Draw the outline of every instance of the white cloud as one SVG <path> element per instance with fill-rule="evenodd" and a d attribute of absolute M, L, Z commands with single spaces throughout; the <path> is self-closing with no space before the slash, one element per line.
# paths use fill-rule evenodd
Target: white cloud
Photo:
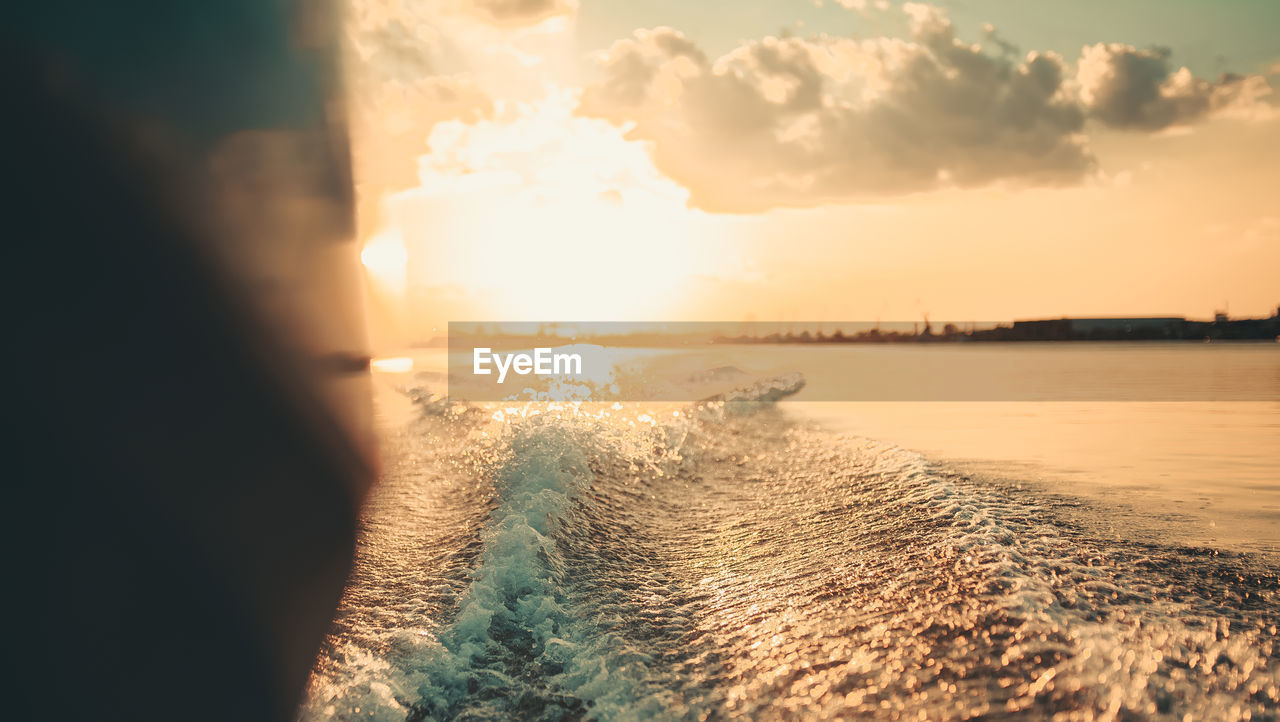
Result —
<path fill-rule="evenodd" d="M 1057 55 L 1033 53 L 1018 61 L 989 55 L 955 38 L 948 18 L 930 5 L 908 4 L 904 9 L 911 19 L 912 39 L 771 38 L 745 43 L 719 58 L 710 59 L 689 39 L 668 27 L 642 31 L 613 45 L 600 59 L 604 79 L 585 90 L 580 112 L 630 127 L 630 137 L 651 142 L 657 166 L 690 189 L 694 206 L 720 211 L 754 211 L 782 205 L 815 205 L 828 201 L 1003 181 L 1042 184 L 1073 183 L 1091 171 L 1093 162 L 1079 135 L 1085 121 L 1082 111 L 1065 90 L 1066 66 Z"/>
<path fill-rule="evenodd" d="M 1264 76 L 1225 76 L 1211 83 L 1169 63 L 1168 52 L 1107 43 L 1085 48 L 1076 71 L 1054 52 L 1022 53 L 988 26 L 983 29 L 991 50 L 959 40 L 943 10 L 924 3 L 905 3 L 910 38 L 772 37 L 746 42 L 717 58 L 710 58 L 690 39 L 670 28 L 645 29 L 615 43 L 598 58 L 601 78 L 586 88 L 579 113 L 607 119 L 629 130 L 629 137 L 650 143 L 657 167 L 691 190 L 691 204 L 716 211 L 757 211 L 779 206 L 804 206 L 958 186 L 1072 184 L 1094 174 L 1096 165 L 1084 135 L 1089 117 L 1106 127 L 1151 131 L 1179 129 L 1207 116 L 1270 117 L 1275 108 L 1264 101 L 1271 88 Z M 849 0 L 840 3 L 855 9 L 866 4 Z"/>

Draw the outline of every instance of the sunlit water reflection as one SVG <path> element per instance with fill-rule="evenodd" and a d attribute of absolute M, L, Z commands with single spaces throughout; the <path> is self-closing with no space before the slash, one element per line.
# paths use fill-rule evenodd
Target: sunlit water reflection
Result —
<path fill-rule="evenodd" d="M 667 719 L 879 716 L 938 719 L 1025 714 L 1071 718 L 1269 719 L 1280 709 L 1280 669 L 1275 650 L 1279 584 L 1273 558 L 1100 533 L 1077 499 L 982 481 L 891 444 L 827 431 L 772 405 L 463 406 L 420 394 L 414 418 L 387 439 L 388 472 L 366 511 L 357 567 L 302 711 L 303 719 Z"/>

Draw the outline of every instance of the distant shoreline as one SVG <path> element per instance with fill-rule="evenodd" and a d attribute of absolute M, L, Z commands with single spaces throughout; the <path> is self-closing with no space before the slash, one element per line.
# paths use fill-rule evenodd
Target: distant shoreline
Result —
<path fill-rule="evenodd" d="M 563 345 L 574 343 L 598 344 L 621 347 L 682 347 L 711 344 L 766 345 L 803 345 L 933 343 L 1052 342 L 1267 342 L 1280 340 L 1280 308 L 1269 318 L 1230 319 L 1220 313 L 1211 321 L 1194 321 L 1179 317 L 1116 317 L 1022 320 L 990 325 L 964 324 L 898 323 L 887 324 L 814 322 L 798 333 L 790 323 L 784 332 L 778 323 L 677 322 L 629 323 L 451 323 L 449 337 L 436 337 L 416 347 L 444 347 L 453 344 L 501 348 Z M 825 325 L 836 329 L 826 334 L 822 329 Z M 741 333 L 726 333 L 735 325 Z M 852 325 L 857 331 L 845 331 Z"/>

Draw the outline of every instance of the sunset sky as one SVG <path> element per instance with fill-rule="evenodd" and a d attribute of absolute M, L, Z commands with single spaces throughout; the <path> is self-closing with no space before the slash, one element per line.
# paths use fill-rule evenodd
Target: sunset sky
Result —
<path fill-rule="evenodd" d="M 1280 301 L 1280 203 L 1280 93 L 1280 4 L 1264 1 L 999 2 L 980 0 L 935 5 L 864 0 L 696 2 L 683 1 L 457 0 L 358 3 L 349 18 L 351 119 L 375 345 L 421 340 L 450 320 L 908 320 L 918 318 L 988 321 L 1060 315 L 1208 315 L 1227 304 L 1232 316 L 1269 315 Z"/>

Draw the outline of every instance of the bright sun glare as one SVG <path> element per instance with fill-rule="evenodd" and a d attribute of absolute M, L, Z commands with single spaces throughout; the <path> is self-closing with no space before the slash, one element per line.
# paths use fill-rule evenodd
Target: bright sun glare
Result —
<path fill-rule="evenodd" d="M 622 320 L 662 315 L 671 310 L 685 284 L 706 266 L 703 256 L 715 253 L 711 225 L 703 214 L 686 208 L 686 192 L 656 171 L 644 145 L 627 140 L 619 128 L 573 114 L 576 100 L 570 93 L 554 92 L 539 103 L 507 106 L 491 122 L 439 124 L 428 141 L 433 153 L 420 160 L 421 184 L 393 199 L 411 254 L 430 261 L 413 267 L 413 283 L 459 286 L 482 301 L 485 308 L 509 319 Z M 391 240 L 376 238 L 365 247 L 364 264 L 380 281 L 393 272 L 401 274 L 408 258 L 398 237 Z"/>

